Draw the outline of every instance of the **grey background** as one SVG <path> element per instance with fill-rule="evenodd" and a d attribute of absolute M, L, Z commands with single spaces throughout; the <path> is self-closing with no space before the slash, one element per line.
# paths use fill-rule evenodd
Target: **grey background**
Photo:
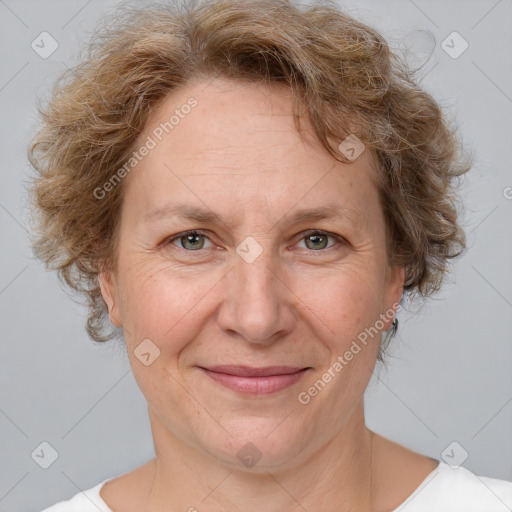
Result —
<path fill-rule="evenodd" d="M 341 3 L 348 12 L 381 31 L 395 49 L 400 44 L 408 48 L 410 60 L 419 65 L 435 50 L 422 71 L 422 84 L 457 120 L 465 143 L 474 149 L 475 165 L 464 185 L 464 221 L 469 243 L 468 253 L 456 263 L 440 295 L 416 314 L 400 313 L 400 331 L 386 366 L 377 371 L 366 396 L 367 423 L 371 429 L 410 448 L 438 459 L 449 444 L 456 440 L 455 456 L 469 452 L 463 465 L 477 474 L 512 480 L 512 376 L 511 367 L 512 291 L 512 192 L 511 151 L 512 73 L 512 1 L 351 0 Z M 0 447 L 0 511 L 36 511 L 94 485 L 101 480 L 127 472 L 154 456 L 145 401 L 134 380 L 125 355 L 115 342 L 99 345 L 88 339 L 84 329 L 86 309 L 71 300 L 59 286 L 57 278 L 32 257 L 26 231 L 28 215 L 25 188 L 31 174 L 26 157 L 26 147 L 37 126 L 36 98 L 45 96 L 57 75 L 76 60 L 78 49 L 98 19 L 117 2 L 93 0 L 30 1 L 0 0 L 0 101 L 1 123 L 0 224 L 1 228 L 0 305 L 2 336 L 0 359 Z M 44 440 L 57 450 L 59 457 L 46 471 L 36 464 L 30 454 Z M 59 48 L 44 60 L 29 45 L 44 30 L 58 40 Z M 450 58 L 440 43 L 455 30 L 469 43 L 469 48 L 457 59 Z"/>

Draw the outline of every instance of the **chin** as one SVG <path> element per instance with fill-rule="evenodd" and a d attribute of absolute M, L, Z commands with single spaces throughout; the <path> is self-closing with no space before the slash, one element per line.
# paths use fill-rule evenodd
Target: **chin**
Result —
<path fill-rule="evenodd" d="M 215 458 L 233 469 L 255 473 L 265 473 L 270 470 L 284 469 L 297 462 L 297 458 L 309 444 L 303 430 L 283 419 L 285 417 L 249 417 L 222 423 L 231 436 L 227 434 L 203 440 L 203 450 Z"/>

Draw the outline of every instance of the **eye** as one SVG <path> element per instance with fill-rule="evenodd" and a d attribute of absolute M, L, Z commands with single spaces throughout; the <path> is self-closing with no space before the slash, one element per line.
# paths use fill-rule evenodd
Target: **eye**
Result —
<path fill-rule="evenodd" d="M 189 252 L 197 252 L 203 249 L 211 248 L 214 246 L 205 247 L 205 241 L 211 242 L 209 238 L 200 230 L 194 230 L 179 234 L 167 240 L 165 244 L 169 244 L 185 250 Z M 307 250 L 318 252 L 332 247 L 338 243 L 344 242 L 340 237 L 323 231 L 315 230 L 309 230 L 300 240 L 300 242 L 304 241 Z M 336 241 L 330 245 L 328 243 L 329 238 Z"/>
<path fill-rule="evenodd" d="M 313 251 L 320 251 L 324 249 L 329 248 L 335 245 L 335 243 L 328 246 L 328 239 L 330 238 L 336 241 L 340 241 L 342 240 L 338 237 L 325 232 L 316 230 L 317 231 L 313 230 L 306 233 L 306 235 L 302 237 L 300 241 L 305 241 L 306 248 Z"/>
<path fill-rule="evenodd" d="M 179 243 L 178 247 L 193 252 L 197 250 L 203 249 L 205 245 L 205 240 L 209 240 L 206 235 L 199 231 L 190 231 L 188 232 L 182 233 L 168 240 L 167 243 L 175 245 L 174 242 L 178 242 Z"/>

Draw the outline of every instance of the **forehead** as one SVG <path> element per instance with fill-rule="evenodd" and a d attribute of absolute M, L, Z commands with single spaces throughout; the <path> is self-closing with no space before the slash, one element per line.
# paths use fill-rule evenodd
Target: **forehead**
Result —
<path fill-rule="evenodd" d="M 139 140 L 139 144 L 151 137 L 156 140 L 156 145 L 139 164 L 128 180 L 133 182 L 127 191 L 128 195 L 137 195 L 137 201 L 143 205 L 144 217 L 150 217 L 160 210 L 172 208 L 178 198 L 180 203 L 189 203 L 197 209 L 217 210 L 222 207 L 248 205 L 261 213 L 272 212 L 279 216 L 289 211 L 337 204 L 355 219 L 364 219 L 368 210 L 366 202 L 376 201 L 371 154 L 365 151 L 352 163 L 346 164 L 336 161 L 320 143 L 307 116 L 301 119 L 301 134 L 297 130 L 293 118 L 293 103 L 290 89 L 282 85 L 238 82 L 226 79 L 197 81 L 168 95 L 151 115 Z M 214 205 L 210 203 L 217 198 L 222 202 Z M 231 208 L 235 215 L 240 208 Z"/>
<path fill-rule="evenodd" d="M 239 152 L 242 159 L 249 158 L 251 154 L 258 154 L 261 161 L 279 157 L 284 151 L 289 160 L 302 159 L 307 152 L 312 160 L 330 164 L 333 160 L 318 138 L 306 112 L 300 114 L 300 132 L 296 126 L 293 114 L 293 93 L 289 87 L 280 83 L 251 82 L 226 78 L 196 77 L 186 86 L 174 91 L 161 100 L 151 115 L 140 137 L 141 141 L 153 132 L 160 130 L 158 145 L 167 146 L 182 157 L 185 151 L 191 157 L 200 153 L 208 156 L 208 152 L 220 152 L 228 157 Z M 258 153 L 263 145 L 269 149 L 264 153 Z M 350 128 L 351 120 L 345 120 L 346 126 Z"/>

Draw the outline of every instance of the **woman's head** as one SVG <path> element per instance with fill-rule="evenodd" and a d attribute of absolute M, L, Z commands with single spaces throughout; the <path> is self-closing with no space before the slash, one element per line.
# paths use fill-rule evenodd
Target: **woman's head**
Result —
<path fill-rule="evenodd" d="M 389 327 L 402 295 L 403 269 L 387 264 L 385 222 L 380 206 L 372 162 L 364 152 L 349 165 L 335 161 L 315 139 L 313 128 L 303 121 L 303 138 L 294 128 L 291 96 L 287 87 L 204 78 L 169 96 L 150 117 L 139 141 L 146 141 L 152 132 L 192 99 L 198 103 L 192 112 L 147 154 L 127 180 L 118 228 L 117 265 L 115 271 L 101 274 L 100 281 L 113 323 L 122 328 L 135 377 L 153 412 L 158 412 L 157 426 L 162 423 L 185 443 L 197 445 L 228 462 L 245 443 L 253 443 L 265 456 L 262 463 L 275 466 L 299 455 L 310 455 L 348 421 L 349 414 L 359 405 L 379 351 L 379 337 L 373 333 L 363 342 L 357 340 L 361 333 L 377 324 L 379 332 Z M 302 370 L 309 368 L 299 383 L 269 395 L 267 387 L 281 384 L 269 381 L 241 393 L 215 385 L 204 371 L 222 366 L 262 368 L 288 366 Z M 270 436 L 271 430 L 289 413 L 293 417 Z"/>
<path fill-rule="evenodd" d="M 456 137 L 434 100 L 414 83 L 412 76 L 378 33 L 327 5 L 303 8 L 287 1 L 220 1 L 125 12 L 101 32 L 84 61 L 62 82 L 44 113 L 44 124 L 31 149 L 31 161 L 40 173 L 33 190 L 40 236 L 35 245 L 37 253 L 73 287 L 89 298 L 88 333 L 98 341 L 110 338 L 104 322 L 108 309 L 112 323 L 122 328 L 136 378 L 149 403 L 157 436 L 167 429 L 184 442 L 232 463 L 243 443 L 254 443 L 270 467 L 308 456 L 343 426 L 358 407 L 379 353 L 381 331 L 389 329 L 403 292 L 430 295 L 438 289 L 448 260 L 461 252 L 465 240 L 457 222 L 451 183 L 470 166 L 460 155 Z M 228 390 L 204 371 L 221 365 L 261 367 L 286 365 L 305 369 L 300 381 L 278 392 Z M 292 418 L 273 430 L 287 414 Z"/>

